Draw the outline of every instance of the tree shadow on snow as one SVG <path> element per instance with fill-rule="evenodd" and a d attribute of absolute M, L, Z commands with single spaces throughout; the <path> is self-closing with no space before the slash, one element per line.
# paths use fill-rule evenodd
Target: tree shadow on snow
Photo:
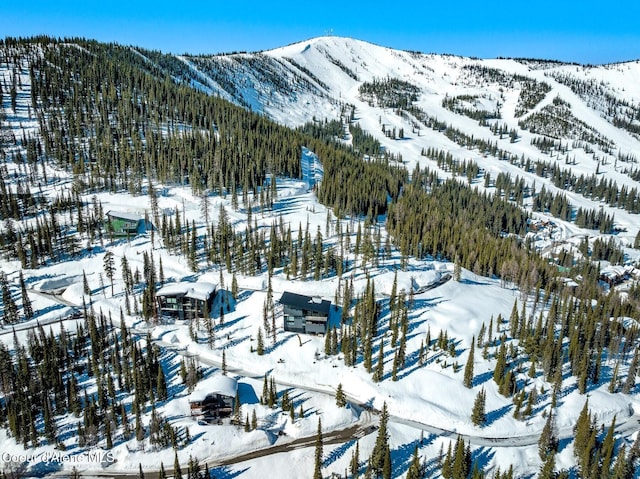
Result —
<path fill-rule="evenodd" d="M 492 424 L 499 419 L 507 414 L 507 412 L 514 407 L 510 404 L 502 407 L 496 410 L 488 412 L 486 416 L 486 421 L 485 425 L 488 426 Z"/>
<path fill-rule="evenodd" d="M 351 448 L 356 442 L 355 438 L 349 441 L 342 444 L 333 450 L 329 454 L 323 461 L 322 465 L 323 469 L 327 467 L 344 455 L 349 450 L 347 449 Z"/>
<path fill-rule="evenodd" d="M 493 378 L 493 371 L 487 371 L 478 375 L 474 376 L 472 383 L 473 387 L 480 385 L 481 385 Z"/>
<path fill-rule="evenodd" d="M 235 471 L 231 470 L 228 466 L 223 466 L 221 467 L 216 467 L 210 470 L 210 478 L 204 478 L 207 479 L 233 479 L 239 477 L 243 474 L 250 469 L 250 467 L 240 470 Z"/>
<path fill-rule="evenodd" d="M 399 477 L 408 471 L 411 462 L 413 458 L 413 454 L 416 447 L 419 449 L 425 445 L 431 444 L 435 438 L 435 435 L 430 435 L 425 438 L 418 439 L 400 446 L 396 449 L 391 451 L 391 456 L 393 468 L 392 471 L 392 477 Z"/>
<path fill-rule="evenodd" d="M 475 463 L 480 471 L 486 470 L 489 465 L 495 456 L 495 452 L 490 449 L 492 448 L 481 447 L 472 451 L 472 464 Z"/>

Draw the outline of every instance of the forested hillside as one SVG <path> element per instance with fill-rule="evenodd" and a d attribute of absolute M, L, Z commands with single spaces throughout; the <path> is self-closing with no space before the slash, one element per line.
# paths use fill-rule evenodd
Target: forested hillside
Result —
<path fill-rule="evenodd" d="M 314 478 L 349 471 L 348 477 L 549 477 L 632 478 L 636 474 L 640 437 L 637 433 L 640 294 L 636 264 L 640 235 L 637 153 L 640 91 L 630 83 L 626 97 L 618 83 L 577 78 L 604 75 L 603 70 L 526 60 L 481 61 L 390 50 L 346 39 L 314 41 L 264 53 L 206 57 L 178 56 L 86 39 L 4 39 L 0 45 L 0 282 L 0 420 L 2 440 L 13 447 L 116 451 L 121 464 L 137 466 L 145 452 L 172 455 L 174 474 L 188 456 L 190 478 L 204 474 L 196 457 L 221 459 L 199 441 L 218 437 L 208 428 L 190 421 L 187 397 L 203 375 L 232 373 L 247 381 L 236 397 L 227 439 L 238 456 L 254 443 L 270 446 L 282 435 L 310 435 L 318 423 Z M 285 330 L 276 294 L 289 289 L 333 299 L 332 321 L 323 338 L 304 339 Z M 159 312 L 156 291 L 163 285 L 205 277 L 219 288 L 213 309 L 187 323 L 169 322 Z M 323 459 L 321 413 L 326 428 L 361 427 L 362 458 L 358 441 L 350 439 Z M 315 152 L 323 166 L 324 180 L 310 193 L 299 183 L 302 146 Z M 143 235 L 116 233 L 107 213 L 118 210 L 138 215 L 149 228 Z M 506 436 L 523 449 L 523 458 L 509 457 Z M 13 465 L 2 470 L 18 478 L 26 465 Z M 399 439 L 390 446 L 387 420 Z M 252 394 L 264 375 L 263 395 Z M 221 478 L 236 473 L 219 466 Z"/>

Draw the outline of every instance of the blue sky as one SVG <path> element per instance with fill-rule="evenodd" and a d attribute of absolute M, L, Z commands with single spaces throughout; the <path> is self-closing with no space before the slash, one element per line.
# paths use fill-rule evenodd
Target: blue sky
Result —
<path fill-rule="evenodd" d="M 36 0 L 4 7 L 0 16 L 0 36 L 28 36 L 43 34 L 59 37 L 76 36 L 150 48 L 173 53 L 211 53 L 265 50 L 329 33 L 356 38 L 393 48 L 491 58 L 499 57 L 529 57 L 589 63 L 603 63 L 640 59 L 640 2 L 632 0 L 610 0 L 606 2 L 549 0 L 518 2 L 424 0 L 397 2 L 319 0 L 315 1 L 253 2 L 243 0 L 209 1 L 196 0 L 181 2 L 104 0 L 100 2 L 72 0 Z"/>

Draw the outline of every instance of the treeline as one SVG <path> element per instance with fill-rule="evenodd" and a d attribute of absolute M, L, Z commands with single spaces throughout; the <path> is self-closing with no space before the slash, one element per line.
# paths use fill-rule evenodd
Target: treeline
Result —
<path fill-rule="evenodd" d="M 445 96 L 442 101 L 442 106 L 455 113 L 460 114 L 479 121 L 485 121 L 491 119 L 498 119 L 502 118 L 498 105 L 495 111 L 488 111 L 477 107 L 479 97 L 475 95 L 459 95 L 453 97 Z"/>
<path fill-rule="evenodd" d="M 640 107 L 631 103 L 623 98 L 619 98 L 612 94 L 613 88 L 607 83 L 593 79 L 585 80 L 578 78 L 567 73 L 553 72 L 549 75 L 560 83 L 566 85 L 576 94 L 585 101 L 588 106 L 602 113 L 606 119 L 615 126 L 626 130 L 637 138 L 640 137 L 640 127 L 638 123 L 640 119 Z"/>
<path fill-rule="evenodd" d="M 617 183 L 610 178 L 602 177 L 598 180 L 598 171 L 590 176 L 582 174 L 578 176 L 569 169 L 563 169 L 554 162 L 547 162 L 539 160 L 534 161 L 529 158 L 520 157 L 498 147 L 498 142 L 494 143 L 467 135 L 463 132 L 429 115 L 414 107 L 412 111 L 429 127 L 440 132 L 459 145 L 469 149 L 476 148 L 483 154 L 494 156 L 522 169 L 527 172 L 533 172 L 537 175 L 544 178 L 550 178 L 556 187 L 577 193 L 589 199 L 605 202 L 612 206 L 622 208 L 632 213 L 640 213 L 640 192 L 634 187 L 630 189 L 625 185 L 618 187 Z M 441 154 L 436 150 L 421 152 L 425 156 L 434 159 L 449 155 L 446 151 Z M 450 165 L 456 161 L 451 157 Z M 604 230 L 605 233 L 612 230 Z M 610 223 L 614 222 L 612 217 Z"/>
<path fill-rule="evenodd" d="M 487 276 L 499 275 L 509 281 L 516 281 L 527 291 L 540 280 L 540 285 L 546 285 L 553 275 L 547 264 L 520 244 L 517 238 L 523 236 L 527 229 L 528 215 L 508 201 L 471 189 L 456 181 L 436 182 L 429 171 L 417 168 L 412 174 L 412 182 L 404 188 L 402 196 L 390 208 L 387 221 L 387 227 L 401 253 L 421 258 L 428 256 L 447 258 L 479 274 Z"/>
<path fill-rule="evenodd" d="M 530 132 L 556 138 L 566 137 L 587 142 L 593 145 L 598 145 L 603 151 L 608 152 L 612 149 L 613 143 L 608 139 L 604 137 L 594 129 L 574 116 L 571 110 L 571 106 L 557 95 L 552 102 L 541 109 L 518 122 L 519 127 L 524 130 L 529 130 Z"/>
<path fill-rule="evenodd" d="M 192 89 L 163 74 L 164 69 L 149 66 L 150 62 L 134 50 L 114 45 L 78 40 L 76 45 L 45 38 L 40 40 L 41 54 L 32 42 L 8 41 L 2 44 L 2 56 L 16 71 L 29 70 L 32 84 L 30 112 L 40 123 L 42 138 L 13 138 L 14 146 L 27 149 L 26 157 L 17 153 L 3 158 L 3 162 L 14 161 L 25 178 L 24 182 L 3 174 L 0 212 L 3 218 L 21 219 L 30 212 L 42 211 L 43 200 L 32 193 L 39 181 L 55 181 L 47 177 L 46 164 L 50 161 L 75 175 L 77 193 L 127 190 L 133 194 L 141 194 L 154 182 L 189 185 L 198 193 L 204 191 L 222 195 L 263 191 L 272 175 L 300 176 L 300 147 L 305 144 L 319 155 L 328 174 L 319 191 L 320 198 L 341 214 L 372 215 L 385 213 L 388 197 L 396 197 L 406 172 L 381 162 L 360 162 L 361 154 L 319 136 L 314 132 L 296 131 L 280 126 L 264 117 Z M 11 87 L 18 87 L 18 74 Z M 357 143 L 368 141 L 362 134 Z"/>
<path fill-rule="evenodd" d="M 85 306 L 75 332 L 68 332 L 60 322 L 60 333 L 45 332 L 42 326 L 29 330 L 26 345 L 20 344 L 14 334 L 15 351 L 11 352 L 6 345 L 0 343 L 0 388 L 4 399 L 0 404 L 0 420 L 17 442 L 27 447 L 37 447 L 45 443 L 61 447 L 63 435 L 68 434 L 67 427 L 75 427 L 80 446 L 93 446 L 104 439 L 108 450 L 117 442 L 134 438 L 141 442 L 148 437 L 152 445 L 159 447 L 179 447 L 189 435 L 171 426 L 155 411 L 154 404 L 168 399 L 168 388 L 160 358 L 160 351 L 148 338 L 144 347 L 133 336 L 121 319 L 119 328 L 115 328 L 111 317 Z M 56 419 L 59 417 L 82 418 L 64 426 Z M 151 424 L 144 425 L 142 419 L 150 407 L 152 411 Z"/>
<path fill-rule="evenodd" d="M 577 175 L 569 168 L 562 168 L 555 162 L 547 162 L 538 160 L 534 162 L 527 159 L 521 167 L 528 172 L 533 172 L 543 178 L 549 178 L 556 187 L 574 192 L 594 201 L 602 201 L 613 207 L 617 207 L 635 214 L 640 213 L 640 191 L 635 187 L 629 188 L 626 184 L 619 187 L 616 181 L 605 176 L 599 177 L 598 171 L 588 176 L 583 174 Z"/>
<path fill-rule="evenodd" d="M 576 211 L 564 193 L 552 193 L 543 186 L 537 193 L 534 186 L 528 186 L 523 178 L 519 176 L 512 178 L 510 174 L 501 172 L 493 180 L 490 174 L 481 169 L 476 162 L 469 160 L 456 160 L 451 153 L 436 149 L 428 148 L 420 153 L 435 162 L 438 167 L 454 176 L 465 176 L 470 185 L 482 174 L 485 188 L 495 187 L 495 195 L 513 202 L 522 207 L 526 198 L 531 198 L 531 202 L 533 211 L 547 213 L 567 221 L 573 221 L 580 227 L 599 230 L 603 233 L 611 233 L 614 229 L 614 216 L 607 213 L 600 209 L 584 209 L 580 206 Z M 552 172 L 554 184 L 560 188 L 566 189 L 566 184 L 562 183 L 567 174 L 572 175 L 569 170 L 559 170 L 554 163 L 537 161 L 535 165 L 528 159 L 523 165 L 523 169 L 528 172 L 534 172 L 539 176 L 547 177 Z"/>
<path fill-rule="evenodd" d="M 418 98 L 419 88 L 409 82 L 394 78 L 389 77 L 384 79 L 375 79 L 371 82 L 363 82 L 358 89 L 361 99 L 373 106 L 374 105 L 384 108 L 401 108 L 405 109 L 412 105 Z"/>
<path fill-rule="evenodd" d="M 551 91 L 551 87 L 546 83 L 527 78 L 528 79 L 520 79 L 520 92 L 514 114 L 515 118 L 522 116 L 539 104 L 545 97 L 548 92 Z"/>

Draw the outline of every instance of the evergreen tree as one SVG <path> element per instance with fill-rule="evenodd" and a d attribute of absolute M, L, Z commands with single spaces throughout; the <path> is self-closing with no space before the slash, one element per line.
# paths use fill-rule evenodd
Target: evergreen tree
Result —
<path fill-rule="evenodd" d="M 632 361 L 629 367 L 628 374 L 622 389 L 622 393 L 628 394 L 635 388 L 637 372 L 639 360 L 639 350 L 640 349 L 636 348 Z"/>
<path fill-rule="evenodd" d="M 541 460 L 545 461 L 548 455 L 555 453 L 557 446 L 557 441 L 554 435 L 553 426 L 553 410 L 547 416 L 547 418 L 539 439 L 538 442 L 538 449 L 539 455 Z"/>
<path fill-rule="evenodd" d="M 610 470 L 613 463 L 613 458 L 615 443 L 614 435 L 616 418 L 615 415 L 602 443 L 600 450 L 601 464 L 601 478 L 605 479 L 611 477 L 611 472 Z"/>
<path fill-rule="evenodd" d="M 315 444 L 315 455 L 313 479 L 322 479 L 322 471 L 321 473 L 322 465 L 323 448 L 322 429 L 321 420 L 322 419 L 318 418 L 317 434 Z"/>
<path fill-rule="evenodd" d="M 558 476 L 555 472 L 555 453 L 552 451 L 543 458 L 543 462 L 541 468 L 537 477 L 537 479 L 554 479 Z"/>
<path fill-rule="evenodd" d="M 383 380 L 384 374 L 384 343 L 382 338 L 380 341 L 379 352 L 377 361 L 376 368 L 373 375 L 373 382 L 379 382 Z"/>
<path fill-rule="evenodd" d="M 412 459 L 407 472 L 406 479 L 423 479 L 423 473 L 418 454 L 418 447 L 416 446 L 413 454 Z"/>
<path fill-rule="evenodd" d="M 375 444 L 370 457 L 371 467 L 376 474 L 382 474 L 384 465 L 385 459 L 389 451 L 389 440 L 388 429 L 387 429 L 389 417 L 387 406 L 385 401 L 380 416 L 380 422 Z"/>
<path fill-rule="evenodd" d="M 175 453 L 174 451 L 174 458 L 173 475 L 174 479 L 182 479 L 182 473 L 181 468 L 176 451 Z"/>
<path fill-rule="evenodd" d="M 453 471 L 452 470 L 453 460 L 452 447 L 450 441 L 447 451 L 446 455 L 442 461 L 441 472 L 442 477 L 446 479 L 451 479 Z"/>
<path fill-rule="evenodd" d="M 385 451 L 382 472 L 382 478 L 385 479 L 391 479 L 392 471 L 392 464 L 390 448 L 387 448 Z"/>
<path fill-rule="evenodd" d="M 263 355 L 264 353 L 264 341 L 263 337 L 262 328 L 260 327 L 258 332 L 257 341 L 257 346 L 256 351 L 258 355 Z"/>
<path fill-rule="evenodd" d="M 506 350 L 504 342 L 502 342 L 499 349 L 496 364 L 494 370 L 493 379 L 500 387 L 504 382 L 506 370 Z"/>
<path fill-rule="evenodd" d="M 471 470 L 471 457 L 469 449 L 465 444 L 462 438 L 458 437 L 454 448 L 451 469 L 451 477 L 454 479 L 462 479 L 467 478 Z"/>
<path fill-rule="evenodd" d="M 4 322 L 7 324 L 15 324 L 18 320 L 18 310 L 16 304 L 13 299 L 9 286 L 8 281 L 4 272 L 0 272 L 0 285 L 2 292 L 2 301 L 4 312 Z"/>
<path fill-rule="evenodd" d="M 345 406 L 347 401 L 343 390 L 342 385 L 340 382 L 336 390 L 336 405 L 341 408 Z"/>
<path fill-rule="evenodd" d="M 89 296 L 91 295 L 91 290 L 88 284 L 87 275 L 86 277 L 86 273 L 83 269 L 83 294 Z"/>
<path fill-rule="evenodd" d="M 114 278 L 116 269 L 115 266 L 115 262 L 114 255 L 111 251 L 107 251 L 104 256 L 103 263 L 105 274 L 110 281 L 111 287 L 111 295 L 114 296 Z"/>
<path fill-rule="evenodd" d="M 239 289 L 237 279 L 234 271 L 232 278 L 231 292 L 234 300 L 237 300 Z"/>
<path fill-rule="evenodd" d="M 587 399 L 579 415 L 574 428 L 574 456 L 579 457 L 582 453 L 582 452 L 586 447 L 592 432 L 591 427 L 591 417 L 588 405 L 588 399 Z"/>
<path fill-rule="evenodd" d="M 21 288 L 23 311 L 24 315 L 27 320 L 32 318 L 34 315 L 33 308 L 27 292 L 26 284 L 23 276 L 22 269 L 19 274 L 19 279 Z"/>
<path fill-rule="evenodd" d="M 357 479 L 359 472 L 359 443 L 360 442 L 356 441 L 356 446 L 351 458 L 349 468 L 349 472 L 350 472 L 353 479 Z"/>
<path fill-rule="evenodd" d="M 253 430 L 257 429 L 258 425 L 258 423 L 256 411 L 254 408 L 252 412 L 251 423 L 251 430 Z"/>
<path fill-rule="evenodd" d="M 471 417 L 472 423 L 477 426 L 483 426 L 486 422 L 486 414 L 485 410 L 486 398 L 486 393 L 484 388 L 483 387 L 479 393 L 476 396 L 472 410 Z"/>
<path fill-rule="evenodd" d="M 466 388 L 472 388 L 474 373 L 474 359 L 475 339 L 475 335 L 472 339 L 471 346 L 464 372 L 464 377 L 463 382 Z"/>
<path fill-rule="evenodd" d="M 167 387 L 166 380 L 164 373 L 163 368 L 158 364 L 157 368 L 158 370 L 156 382 L 157 386 L 156 388 L 157 390 L 156 394 L 158 400 L 163 401 L 167 399 L 168 397 Z"/>
<path fill-rule="evenodd" d="M 613 471 L 612 476 L 613 479 L 631 479 L 634 475 L 635 466 L 631 461 L 631 464 L 628 460 L 626 449 L 626 445 L 623 444 L 619 449 L 617 454 L 615 463 L 613 467 Z"/>

